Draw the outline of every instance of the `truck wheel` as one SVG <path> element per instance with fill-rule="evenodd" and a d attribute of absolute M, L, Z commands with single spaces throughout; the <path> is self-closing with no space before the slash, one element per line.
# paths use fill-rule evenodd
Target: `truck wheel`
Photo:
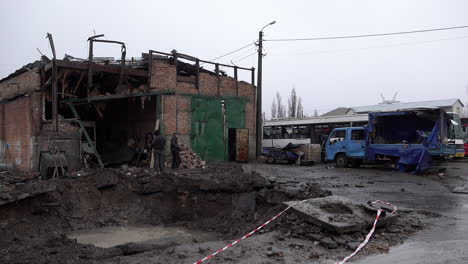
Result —
<path fill-rule="evenodd" d="M 349 166 L 349 162 L 347 157 L 345 156 L 347 155 L 342 154 L 338 154 L 335 159 L 336 166 L 341 168 L 345 168 Z"/>
<path fill-rule="evenodd" d="M 269 155 L 267 159 L 267 163 L 272 164 L 276 163 L 276 160 L 273 155 Z"/>

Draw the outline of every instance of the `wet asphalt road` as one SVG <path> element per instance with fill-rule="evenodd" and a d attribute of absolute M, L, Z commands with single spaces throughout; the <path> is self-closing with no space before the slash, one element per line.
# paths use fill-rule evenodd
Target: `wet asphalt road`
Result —
<path fill-rule="evenodd" d="M 316 165 L 308 167 L 281 165 L 255 164 L 246 164 L 243 169 L 257 171 L 269 179 L 283 184 L 293 189 L 308 182 L 317 183 L 324 188 L 330 190 L 335 195 L 343 196 L 357 202 L 363 202 L 367 200 L 383 200 L 396 204 L 400 210 L 418 210 L 432 212 L 440 214 L 441 218 L 427 219 L 428 227 L 407 240 L 401 245 L 391 248 L 389 253 L 353 259 L 348 263 L 358 263 L 362 264 L 375 263 L 405 263 L 410 264 L 429 263 L 468 263 L 468 194 L 459 194 L 450 192 L 455 187 L 465 186 L 468 192 L 468 158 L 443 164 L 438 167 L 443 170 L 435 169 L 427 175 L 416 175 L 398 172 L 389 168 L 379 167 L 350 168 L 344 169 L 333 168 L 332 165 Z M 329 262 L 334 263 L 335 259 Z"/>

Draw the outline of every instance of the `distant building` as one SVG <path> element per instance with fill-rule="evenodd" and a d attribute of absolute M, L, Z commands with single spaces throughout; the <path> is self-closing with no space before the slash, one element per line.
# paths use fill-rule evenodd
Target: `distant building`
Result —
<path fill-rule="evenodd" d="M 306 143 L 319 144 L 326 138 L 334 128 L 354 126 L 361 126 L 368 123 L 368 112 L 379 112 L 396 111 L 404 109 L 406 110 L 416 108 L 433 108 L 442 109 L 448 112 L 463 113 L 464 104 L 458 99 L 446 99 L 444 100 L 439 100 L 405 103 L 394 101 L 394 100 L 375 105 L 354 107 L 339 107 L 318 117 L 296 118 L 288 118 L 268 120 L 264 121 L 263 146 L 279 146 L 283 147 L 290 142 L 298 144 Z"/>
<path fill-rule="evenodd" d="M 336 116 L 347 115 L 351 108 L 339 107 L 335 109 L 326 113 L 321 115 L 322 117 L 331 116 Z"/>
<path fill-rule="evenodd" d="M 458 99 L 444 99 L 442 100 L 423 101 L 417 102 L 409 102 L 383 103 L 374 105 L 366 106 L 351 107 L 349 108 L 339 107 L 333 110 L 322 115 L 322 117 L 344 115 L 365 114 L 371 112 L 380 112 L 397 111 L 401 109 L 424 108 L 433 108 L 442 109 L 448 112 L 452 112 L 457 113 L 461 115 L 463 114 L 464 104 Z"/>

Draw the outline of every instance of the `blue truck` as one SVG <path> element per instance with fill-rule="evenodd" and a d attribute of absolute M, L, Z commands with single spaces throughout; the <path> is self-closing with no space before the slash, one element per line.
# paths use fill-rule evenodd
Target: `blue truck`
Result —
<path fill-rule="evenodd" d="M 363 164 L 393 163 L 402 171 L 420 172 L 430 168 L 433 159 L 440 159 L 454 154 L 456 150 L 454 145 L 448 143 L 448 132 L 451 120 L 445 111 L 438 109 L 408 109 L 394 112 L 387 112 L 369 113 L 369 124 L 362 127 L 347 127 L 334 129 L 324 144 L 326 161 L 335 161 L 337 167 L 357 167 Z"/>

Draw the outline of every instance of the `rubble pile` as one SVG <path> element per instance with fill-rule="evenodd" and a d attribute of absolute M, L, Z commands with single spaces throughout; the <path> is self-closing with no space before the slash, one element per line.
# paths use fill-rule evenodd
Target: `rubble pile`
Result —
<path fill-rule="evenodd" d="M 0 171 L 0 205 L 16 202 L 23 199 L 33 196 L 54 191 L 56 187 L 53 183 L 46 181 L 37 180 L 29 182 L 29 179 L 23 178 L 18 177 L 8 171 Z"/>
<path fill-rule="evenodd" d="M 195 152 L 186 145 L 185 144 L 181 144 L 179 145 L 181 149 L 180 154 L 181 161 L 180 168 L 188 169 L 201 168 L 205 168 L 206 164 L 206 161 L 202 160 Z M 170 167 L 172 163 L 172 157 L 171 157 L 169 158 L 168 158 L 165 164 L 166 167 Z"/>

